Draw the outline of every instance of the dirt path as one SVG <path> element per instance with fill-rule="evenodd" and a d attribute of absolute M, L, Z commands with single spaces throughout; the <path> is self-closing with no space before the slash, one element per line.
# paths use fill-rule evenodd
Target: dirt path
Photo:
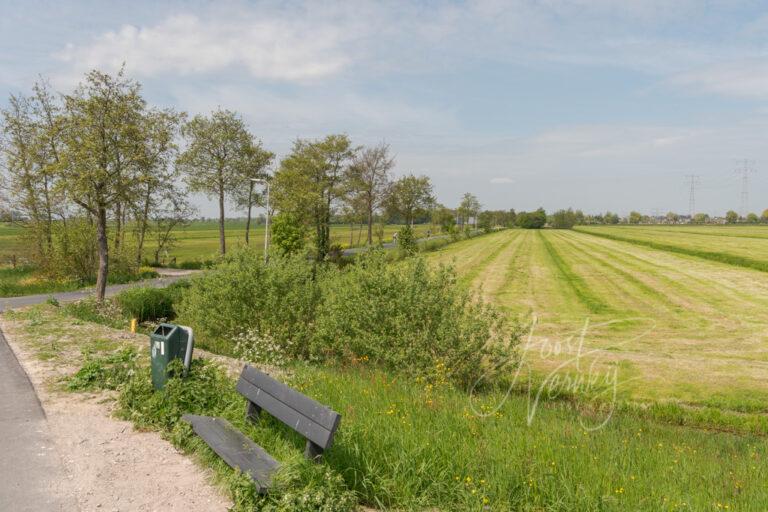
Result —
<path fill-rule="evenodd" d="M 39 360 L 17 339 L 22 334 L 17 332 L 15 323 L 0 319 L 0 325 L 5 333 L 5 337 L 32 381 L 47 416 L 47 425 L 54 448 L 62 460 L 66 474 L 63 484 L 64 492 L 76 496 L 81 512 L 100 511 L 121 511 L 208 512 L 225 511 L 232 505 L 208 481 L 208 474 L 155 433 L 137 432 L 129 422 L 117 420 L 110 416 L 110 405 L 103 395 L 70 394 L 51 390 L 50 382 L 71 370 L 65 366 L 50 364 Z"/>

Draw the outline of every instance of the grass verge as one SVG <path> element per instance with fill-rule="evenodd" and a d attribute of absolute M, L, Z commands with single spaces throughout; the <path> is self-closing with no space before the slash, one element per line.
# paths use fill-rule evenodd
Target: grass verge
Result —
<path fill-rule="evenodd" d="M 79 359 L 80 370 L 66 381 L 75 389 L 117 388 L 118 414 L 144 429 L 157 431 L 214 472 L 216 480 L 234 497 L 237 510 L 342 510 L 348 500 L 384 509 L 409 510 L 573 510 L 602 511 L 645 510 L 764 510 L 768 504 L 768 488 L 763 484 L 768 474 L 768 448 L 763 438 L 670 425 L 686 415 L 684 408 L 660 405 L 643 408 L 592 406 L 570 400 L 544 399 L 538 403 L 524 394 L 495 391 L 472 397 L 441 382 L 408 379 L 360 365 L 344 368 L 294 367 L 280 379 L 340 412 L 343 418 L 336 440 L 322 464 L 309 464 L 301 458 L 303 439 L 267 417 L 255 426 L 244 420 L 244 401 L 234 392 L 234 381 L 213 363 L 197 360 L 189 379 L 173 378 L 164 393 L 151 390 L 146 354 L 125 352 L 124 343 L 106 344 L 93 331 L 88 337 L 61 333 L 62 329 L 72 329 L 55 308 L 45 307 L 12 315 L 24 325 L 25 336 L 59 339 L 59 351 L 68 343 L 89 348 Z M 247 480 L 227 467 L 178 418 L 186 412 L 224 416 L 284 464 L 275 492 L 266 497 L 254 496 Z M 608 416 L 606 425 L 593 431 L 583 428 L 598 426 Z M 703 412 L 700 422 L 708 422 Z"/>

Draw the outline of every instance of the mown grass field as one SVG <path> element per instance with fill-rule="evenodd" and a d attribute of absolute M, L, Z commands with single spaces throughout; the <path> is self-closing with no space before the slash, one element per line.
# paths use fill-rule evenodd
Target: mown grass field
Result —
<path fill-rule="evenodd" d="M 461 281 L 480 290 L 484 298 L 527 321 L 534 315 L 538 318 L 524 356 L 539 379 L 598 375 L 607 385 L 616 382 L 617 398 L 635 401 L 679 400 L 684 403 L 730 411 L 768 413 L 768 273 L 743 265 L 743 258 L 768 265 L 768 229 L 758 227 L 696 228 L 592 227 L 571 231 L 549 230 L 534 231 L 510 230 L 449 246 L 429 256 L 433 262 L 455 262 Z M 582 345 L 579 336 L 588 320 Z M 724 254 L 718 261 L 711 254 Z"/>

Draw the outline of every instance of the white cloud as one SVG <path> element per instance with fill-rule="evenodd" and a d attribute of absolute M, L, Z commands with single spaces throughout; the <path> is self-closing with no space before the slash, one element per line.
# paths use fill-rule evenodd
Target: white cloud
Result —
<path fill-rule="evenodd" d="M 125 63 L 129 71 L 139 75 L 208 73 L 221 71 L 229 67 L 243 67 L 254 77 L 273 80 L 304 81 L 330 76 L 340 71 L 350 64 L 352 57 L 343 47 L 342 43 L 353 35 L 351 28 L 322 23 L 311 24 L 309 19 L 288 19 L 275 16 L 261 17 L 250 15 L 202 19 L 195 15 L 180 15 L 171 17 L 154 26 L 140 27 L 125 25 L 118 30 L 105 32 L 86 44 L 69 44 L 57 57 L 70 64 L 74 73 L 94 68 L 115 70 Z"/>
<path fill-rule="evenodd" d="M 746 98 L 768 98 L 768 57 L 750 59 L 738 59 L 717 63 L 710 66 L 689 71 L 675 75 L 669 80 L 672 84 L 685 88 L 691 88 L 698 92 L 706 92 Z"/>

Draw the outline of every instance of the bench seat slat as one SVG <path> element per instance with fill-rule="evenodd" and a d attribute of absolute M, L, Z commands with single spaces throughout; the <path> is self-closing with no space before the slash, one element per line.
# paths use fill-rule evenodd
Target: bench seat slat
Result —
<path fill-rule="evenodd" d="M 333 431 L 327 429 L 270 394 L 263 389 L 257 388 L 247 380 L 241 379 L 237 385 L 237 391 L 268 413 L 320 447 L 325 449 L 332 443 Z"/>
<path fill-rule="evenodd" d="M 271 476 L 280 464 L 260 447 L 232 426 L 229 422 L 222 418 L 186 414 L 181 418 L 190 424 L 195 432 L 229 465 L 249 475 L 256 485 L 259 492 L 263 493 L 268 490 L 271 482 Z"/>
<path fill-rule="evenodd" d="M 329 431 L 333 431 L 338 424 L 339 414 L 320 403 L 304 395 L 253 367 L 246 365 L 241 374 L 241 379 L 245 379 L 255 387 L 267 393 L 276 399 Z M 258 400 L 247 397 L 259 406 Z"/>

